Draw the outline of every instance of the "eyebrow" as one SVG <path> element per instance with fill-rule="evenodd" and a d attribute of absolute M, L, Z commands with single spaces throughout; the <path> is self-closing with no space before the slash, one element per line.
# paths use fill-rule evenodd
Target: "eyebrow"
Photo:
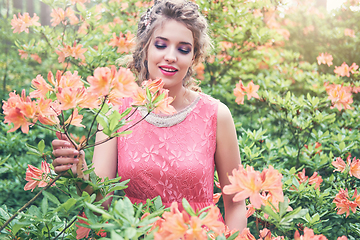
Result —
<path fill-rule="evenodd" d="M 156 39 L 160 39 L 165 41 L 169 41 L 169 39 L 159 36 L 157 36 Z M 192 44 L 188 42 L 180 42 L 180 44 L 183 44 L 192 46 Z"/>

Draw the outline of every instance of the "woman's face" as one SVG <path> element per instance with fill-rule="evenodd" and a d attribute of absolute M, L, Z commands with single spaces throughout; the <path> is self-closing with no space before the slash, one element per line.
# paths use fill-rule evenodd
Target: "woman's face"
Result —
<path fill-rule="evenodd" d="M 156 29 L 155 30 L 151 38 L 147 53 L 148 67 L 149 74 L 151 79 L 160 78 L 164 81 L 164 87 L 170 90 L 175 87 L 178 88 L 183 86 L 182 82 L 189 68 L 193 64 L 194 50 L 194 41 L 192 32 L 183 24 L 174 20 L 168 20 L 161 26 Z"/>

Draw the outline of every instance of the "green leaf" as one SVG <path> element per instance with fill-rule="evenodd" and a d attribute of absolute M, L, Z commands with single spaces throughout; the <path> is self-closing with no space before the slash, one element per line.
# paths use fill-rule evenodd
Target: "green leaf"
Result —
<path fill-rule="evenodd" d="M 239 235 L 239 231 L 236 232 L 226 239 L 229 240 L 233 240 Z"/>
<path fill-rule="evenodd" d="M 85 204 L 87 208 L 88 208 L 94 212 L 101 214 L 103 218 L 108 219 L 113 219 L 113 217 L 108 213 L 102 209 L 94 205 L 87 202 L 83 203 Z"/>
<path fill-rule="evenodd" d="M 44 197 L 41 203 L 41 207 L 43 215 L 44 218 L 48 210 L 48 198 L 46 197 Z"/>
<path fill-rule="evenodd" d="M 308 212 L 308 209 L 301 209 L 301 207 L 298 207 L 298 208 L 290 212 L 282 219 L 281 218 L 281 222 L 290 222 L 294 220 L 292 219 L 300 218 L 304 217 Z"/>
<path fill-rule="evenodd" d="M 262 205 L 261 208 L 264 212 L 273 218 L 277 221 L 280 222 L 280 215 L 279 217 L 278 213 L 274 212 L 274 211 L 270 206 L 266 206 Z"/>
<path fill-rule="evenodd" d="M 43 139 L 38 143 L 38 148 L 40 153 L 42 154 L 44 151 L 45 147 L 45 143 Z"/>
<path fill-rule="evenodd" d="M 8 156 L 1 160 L 0 161 L 0 165 L 4 164 L 9 158 L 11 155 L 9 154 Z M 1 159 L 1 158 L 0 157 L 0 159 Z"/>
<path fill-rule="evenodd" d="M 124 238 L 122 237 L 113 230 L 111 232 L 111 240 L 124 240 Z"/>
<path fill-rule="evenodd" d="M 188 213 L 192 216 L 196 216 L 196 215 L 194 211 L 187 200 L 184 198 L 182 200 L 183 209 L 184 208 L 187 213 Z"/>
<path fill-rule="evenodd" d="M 57 205 L 60 205 L 61 204 L 57 198 L 58 197 L 56 197 L 52 194 L 46 191 L 43 191 L 42 194 L 46 197 L 52 202 Z"/>
<path fill-rule="evenodd" d="M 125 236 L 130 239 L 134 237 L 135 237 L 137 232 L 135 228 L 129 227 L 131 228 L 127 228 L 125 231 Z"/>

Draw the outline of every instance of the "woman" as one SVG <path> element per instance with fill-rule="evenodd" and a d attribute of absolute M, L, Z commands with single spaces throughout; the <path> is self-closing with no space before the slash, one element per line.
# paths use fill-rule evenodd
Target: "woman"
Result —
<path fill-rule="evenodd" d="M 120 138 L 111 140 L 94 148 L 93 162 L 96 174 L 100 177 L 115 178 L 117 173 L 124 179 L 131 179 L 125 192 L 132 202 L 145 202 L 147 198 L 151 198 L 160 195 L 165 206 L 170 206 L 171 202 L 177 201 L 181 208 L 181 200 L 184 196 L 196 210 L 212 204 L 214 164 L 216 167 L 221 187 L 230 184 L 227 175 L 240 164 L 240 157 L 235 129 L 230 111 L 225 105 L 207 95 L 192 90 L 192 67 L 204 59 L 206 50 L 209 45 L 206 20 L 198 11 L 198 6 L 192 2 L 170 0 L 156 1 L 154 5 L 143 15 L 138 25 L 137 44 L 129 66 L 137 75 L 140 82 L 149 79 L 161 78 L 169 94 L 174 100 L 171 104 L 178 112 L 172 115 L 158 115 L 152 113 L 132 129 L 133 133 Z M 53 163 L 56 172 L 66 171 L 71 168 L 75 173 L 78 160 L 73 157 L 79 154 L 64 138 L 53 141 L 54 154 L 56 158 Z M 223 195 L 225 210 L 225 222 L 229 228 L 241 230 L 246 227 L 245 206 L 245 201 L 236 203 L 231 200 L 233 196 Z M 132 117 L 134 121 L 141 119 L 146 113 L 140 109 Z M 96 142 L 106 138 L 104 134 L 98 133 Z"/>

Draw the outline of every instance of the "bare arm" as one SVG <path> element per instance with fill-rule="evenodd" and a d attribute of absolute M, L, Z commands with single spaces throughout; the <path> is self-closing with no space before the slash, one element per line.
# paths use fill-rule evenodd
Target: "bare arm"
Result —
<path fill-rule="evenodd" d="M 241 162 L 236 131 L 230 111 L 223 103 L 219 103 L 218 109 L 217 126 L 217 135 L 216 140 L 217 144 L 215 156 L 215 162 L 221 187 L 222 188 L 226 185 L 230 184 L 228 177 L 231 173 L 233 169 L 238 167 Z M 235 229 L 242 231 L 247 225 L 246 210 L 245 201 L 233 202 L 233 195 L 229 195 L 223 194 L 223 198 L 225 209 L 225 222 L 230 230 Z"/>

